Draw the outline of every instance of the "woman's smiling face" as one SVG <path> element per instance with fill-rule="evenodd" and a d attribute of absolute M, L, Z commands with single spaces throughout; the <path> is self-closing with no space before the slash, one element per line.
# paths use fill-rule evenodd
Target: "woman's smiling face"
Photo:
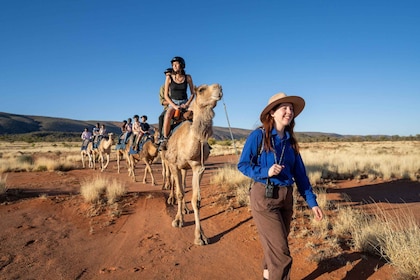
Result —
<path fill-rule="evenodd" d="M 174 61 L 172 64 L 172 69 L 173 67 L 174 72 L 176 72 L 180 70 L 181 70 L 181 66 L 179 62 L 178 61 Z"/>
<path fill-rule="evenodd" d="M 294 113 L 293 104 L 291 103 L 281 103 L 278 107 L 273 109 L 271 112 L 271 114 L 277 124 L 281 124 L 284 126 L 286 126 L 290 124 L 294 117 Z"/>

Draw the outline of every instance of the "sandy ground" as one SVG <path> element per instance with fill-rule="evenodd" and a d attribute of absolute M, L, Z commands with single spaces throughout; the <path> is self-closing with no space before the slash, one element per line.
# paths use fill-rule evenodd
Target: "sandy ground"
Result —
<path fill-rule="evenodd" d="M 210 175 L 227 162 L 236 163 L 237 156 L 219 156 L 208 159 L 202 183 L 201 221 L 205 233 L 210 239 L 210 245 L 198 246 L 193 244 L 194 225 L 193 214 L 188 214 L 183 228 L 173 228 L 171 223 L 176 211 L 175 207 L 165 204 L 169 192 L 161 190 L 161 163 L 152 164 L 158 186 L 141 183 L 144 165 L 137 164 L 137 182 L 133 182 L 128 178 L 125 167 L 117 174 L 115 160 L 102 175 L 124 181 L 129 191 L 121 203 L 119 209 L 108 209 L 94 217 L 92 207 L 84 202 L 79 192 L 81 180 L 101 172 L 85 169 L 80 169 L 67 172 L 25 172 L 9 173 L 7 180 L 9 189 L 7 197 L 0 196 L 0 279 L 262 279 L 261 262 L 262 253 L 257 233 L 248 207 L 240 208 L 218 203 L 220 199 L 218 187 L 210 184 Z M 346 247 L 338 256 L 324 260 L 319 264 L 313 261 L 313 251 L 306 246 L 307 238 L 289 237 L 293 259 L 292 279 L 395 279 L 394 268 L 377 257 L 352 251 Z M 347 181 L 339 183 L 328 192 L 331 199 L 339 201 L 341 192 L 347 193 L 354 203 L 366 208 L 372 200 L 385 202 L 391 210 L 409 206 L 420 216 L 420 184 L 406 181 L 382 182 L 365 182 Z M 110 215 L 117 210 L 122 214 L 117 218 Z M 186 196 L 189 203 L 190 188 L 188 186 Z M 187 184 L 191 187 L 190 176 Z"/>

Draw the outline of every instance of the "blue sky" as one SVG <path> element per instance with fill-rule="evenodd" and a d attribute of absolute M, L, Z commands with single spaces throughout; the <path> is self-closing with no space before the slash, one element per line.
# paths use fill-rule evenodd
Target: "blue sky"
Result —
<path fill-rule="evenodd" d="M 158 100 L 158 89 L 164 81 L 163 70 L 169 67 L 172 56 L 182 56 L 186 61 L 186 72 L 191 74 L 195 85 L 219 83 L 223 86 L 224 96 L 215 109 L 214 125 L 228 127 L 227 115 L 232 127 L 252 129 L 259 125 L 259 115 L 271 95 L 281 91 L 291 95 L 298 95 L 306 99 L 306 108 L 296 120 L 296 131 L 367 135 L 382 134 L 406 136 L 420 134 L 420 2 L 416 0 L 374 1 L 293 0 L 251 1 L 172 1 L 46 0 L 42 1 L 0 0 L 0 111 L 17 114 L 46 116 L 85 120 L 120 121 L 136 114 L 149 116 L 149 123 L 156 123 L 162 109 Z"/>

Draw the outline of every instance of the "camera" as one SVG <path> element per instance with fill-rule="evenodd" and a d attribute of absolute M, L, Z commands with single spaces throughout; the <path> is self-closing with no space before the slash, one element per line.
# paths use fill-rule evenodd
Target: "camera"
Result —
<path fill-rule="evenodd" d="M 273 198 L 274 194 L 274 187 L 275 187 L 272 182 L 267 181 L 266 185 L 265 186 L 265 197 L 268 198 Z"/>

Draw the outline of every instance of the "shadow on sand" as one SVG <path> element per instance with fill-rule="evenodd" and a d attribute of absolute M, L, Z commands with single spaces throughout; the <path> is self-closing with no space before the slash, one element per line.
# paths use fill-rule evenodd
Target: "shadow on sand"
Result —
<path fill-rule="evenodd" d="M 420 183 L 407 180 L 397 180 L 393 181 L 376 184 L 358 186 L 346 188 L 327 188 L 329 193 L 345 193 L 350 197 L 351 201 L 360 204 L 371 204 L 377 202 L 384 202 L 397 204 L 406 203 L 416 203 L 420 202 Z M 345 202 L 343 200 L 335 202 Z"/>
<path fill-rule="evenodd" d="M 349 269 L 346 274 L 343 280 L 364 279 L 368 279 L 372 275 L 381 267 L 385 265 L 385 261 L 376 259 L 378 257 L 372 257 L 356 252 L 352 253 L 344 253 L 338 256 L 322 260 L 318 265 L 317 269 L 302 279 L 303 280 L 312 280 L 319 279 L 323 274 L 332 272 L 348 265 L 349 265 Z M 369 258 L 375 259 L 378 262 L 372 262 Z M 349 264 L 356 263 L 354 262 L 358 262 L 354 266 Z"/>

